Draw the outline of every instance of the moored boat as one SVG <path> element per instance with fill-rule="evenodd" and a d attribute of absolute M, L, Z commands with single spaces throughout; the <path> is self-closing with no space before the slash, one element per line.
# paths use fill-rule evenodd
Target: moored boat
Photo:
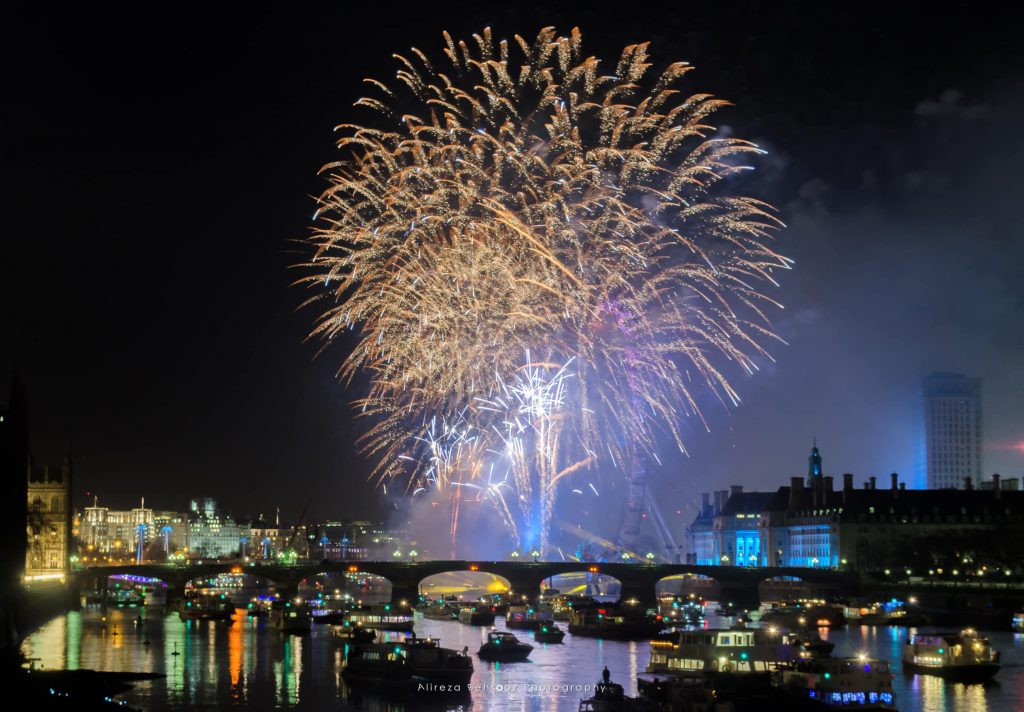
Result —
<path fill-rule="evenodd" d="M 573 608 L 568 627 L 569 634 L 580 636 L 622 640 L 647 640 L 658 634 L 665 625 L 661 615 L 649 615 L 641 606 L 625 604 L 617 606 L 593 606 Z"/>
<path fill-rule="evenodd" d="M 506 615 L 506 628 L 513 629 L 524 629 L 533 630 L 546 624 L 554 624 L 553 610 L 545 606 L 519 605 L 517 606 L 510 606 Z"/>
<path fill-rule="evenodd" d="M 369 606 L 360 606 L 349 609 L 346 619 L 353 625 L 378 630 L 409 632 L 413 630 L 413 615 L 408 611 L 388 603 Z"/>
<path fill-rule="evenodd" d="M 181 600 L 179 607 L 179 617 L 183 620 L 232 620 L 234 607 L 230 600 L 223 594 L 217 595 L 201 595 L 187 596 Z"/>
<path fill-rule="evenodd" d="M 904 646 L 902 658 L 904 672 L 934 675 L 959 680 L 985 680 L 995 675 L 1000 669 L 1000 654 L 992 646 L 988 639 L 980 636 L 972 629 L 968 628 L 960 632 L 918 633 L 912 636 Z"/>
<path fill-rule="evenodd" d="M 473 664 L 465 649 L 459 651 L 440 647 L 440 639 L 410 636 L 401 641 L 353 645 L 348 654 L 342 674 L 346 680 L 382 686 L 405 685 L 413 684 L 430 686 L 429 691 L 447 691 L 460 692 L 466 689 L 473 673 Z"/>
<path fill-rule="evenodd" d="M 302 633 L 309 632 L 311 628 L 311 617 L 309 605 L 301 598 L 287 601 L 276 600 L 271 604 L 268 621 L 271 627 L 286 633 Z"/>
<path fill-rule="evenodd" d="M 374 630 L 352 625 L 349 621 L 345 621 L 337 625 L 331 625 L 332 634 L 340 641 L 349 644 L 363 644 L 372 643 L 376 637 L 376 633 Z"/>
<path fill-rule="evenodd" d="M 1019 633 L 1024 633 L 1024 612 L 1015 612 L 1012 617 L 1011 626 L 1013 631 Z"/>
<path fill-rule="evenodd" d="M 481 605 L 472 605 L 468 606 L 463 606 L 458 613 L 458 620 L 463 623 L 475 626 L 488 626 L 493 625 L 495 618 L 495 613 L 488 607 Z"/>

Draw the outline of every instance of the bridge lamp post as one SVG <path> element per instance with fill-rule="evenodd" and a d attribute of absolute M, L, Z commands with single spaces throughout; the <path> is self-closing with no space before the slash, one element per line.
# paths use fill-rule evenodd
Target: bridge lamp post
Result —
<path fill-rule="evenodd" d="M 535 550 L 534 549 L 531 553 L 532 558 L 535 563 L 539 561 L 540 553 L 539 551 Z"/>
<path fill-rule="evenodd" d="M 818 567 L 819 563 L 819 559 L 815 557 L 816 558 L 812 558 L 811 563 L 812 567 Z"/>
<path fill-rule="evenodd" d="M 721 557 L 721 564 L 724 565 L 728 565 L 730 560 L 729 556 L 725 554 L 724 553 Z"/>
<path fill-rule="evenodd" d="M 393 554 L 393 557 L 397 559 L 401 557 L 401 551 L 398 549 L 396 549 Z"/>
<path fill-rule="evenodd" d="M 623 562 L 628 563 L 629 559 L 631 558 L 629 553 L 627 552 L 623 552 L 621 557 L 623 561 Z"/>
<path fill-rule="evenodd" d="M 651 552 L 648 552 L 645 556 L 646 559 L 648 563 L 653 564 L 655 559 L 655 555 Z"/>
<path fill-rule="evenodd" d="M 520 552 L 517 550 L 513 550 L 510 555 L 513 560 L 514 561 L 518 561 L 519 555 L 520 557 Z"/>
<path fill-rule="evenodd" d="M 418 553 L 415 549 L 409 552 L 410 561 L 415 562 L 418 555 Z"/>

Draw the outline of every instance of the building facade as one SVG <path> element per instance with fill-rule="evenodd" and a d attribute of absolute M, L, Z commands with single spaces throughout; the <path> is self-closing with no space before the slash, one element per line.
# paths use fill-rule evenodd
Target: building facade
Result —
<path fill-rule="evenodd" d="M 702 565 L 777 566 L 866 570 L 878 570 L 907 564 L 927 550 L 926 542 L 996 540 L 1009 542 L 1024 535 L 1024 495 L 1017 479 L 1004 479 L 997 475 L 977 489 L 969 478 L 963 490 L 908 490 L 894 472 L 887 487 L 879 488 L 873 475 L 856 488 L 852 474 L 844 474 L 839 488 L 832 477 L 821 474 L 821 457 L 815 447 L 807 477 L 790 477 L 790 484 L 771 492 L 744 492 L 742 486 L 703 495 L 701 511 L 690 526 L 691 552 L 687 560 Z"/>
<path fill-rule="evenodd" d="M 28 464 L 27 507 L 27 544 L 25 558 L 25 578 L 28 582 L 52 579 L 59 580 L 64 578 L 68 569 L 71 526 L 70 500 L 72 469 L 70 456 L 66 456 L 60 468 L 35 467 L 30 459 Z"/>
<path fill-rule="evenodd" d="M 980 486 L 982 471 L 982 400 L 980 380 L 953 373 L 936 373 L 928 376 L 923 383 L 924 452 L 925 480 L 927 489 L 951 489 L 963 487 L 967 478 L 971 479 L 975 487 Z"/>
<path fill-rule="evenodd" d="M 200 498 L 191 500 L 189 511 L 188 530 L 188 555 L 192 558 L 225 558 L 245 555 L 251 535 L 251 527 L 247 524 L 240 524 L 232 518 L 221 512 L 215 500 L 208 498 Z"/>

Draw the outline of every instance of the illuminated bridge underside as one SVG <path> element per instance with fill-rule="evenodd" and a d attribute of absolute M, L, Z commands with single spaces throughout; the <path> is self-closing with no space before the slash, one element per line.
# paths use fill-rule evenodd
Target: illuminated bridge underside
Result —
<path fill-rule="evenodd" d="M 654 602 L 656 583 L 668 577 L 689 574 L 704 576 L 716 580 L 721 598 L 749 608 L 758 605 L 758 585 L 767 579 L 789 577 L 801 579 L 810 585 L 830 590 L 850 592 L 858 587 L 859 578 L 855 573 L 792 567 L 759 568 L 676 564 L 641 564 L 570 562 L 541 562 L 429 561 L 409 563 L 357 561 L 345 562 L 323 562 L 291 566 L 255 564 L 240 568 L 244 573 L 273 582 L 281 591 L 296 591 L 300 582 L 325 573 L 361 572 L 380 576 L 392 583 L 392 601 L 416 600 L 421 582 L 428 577 L 449 572 L 477 571 L 502 577 L 508 581 L 513 592 L 536 597 L 544 580 L 561 574 L 595 572 L 614 577 L 621 583 L 621 599 L 626 600 L 634 598 L 649 604 Z M 239 570 L 239 563 L 225 562 L 182 567 L 154 564 L 88 568 L 74 574 L 75 585 L 102 588 L 107 576 L 129 574 L 157 578 L 167 582 L 170 591 L 183 591 L 186 583 L 191 580 Z"/>

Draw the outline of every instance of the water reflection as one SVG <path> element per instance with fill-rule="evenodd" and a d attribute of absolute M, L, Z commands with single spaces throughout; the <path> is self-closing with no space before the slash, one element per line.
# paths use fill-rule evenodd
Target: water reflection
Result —
<path fill-rule="evenodd" d="M 643 671 L 649 659 L 648 643 L 617 642 L 567 636 L 564 644 L 536 644 L 530 663 L 489 664 L 476 659 L 471 699 L 416 698 L 414 703 L 348 688 L 340 676 L 346 649 L 321 625 L 305 636 L 285 635 L 267 626 L 265 619 L 249 618 L 240 610 L 234 622 L 181 621 L 176 613 L 144 609 L 141 625 L 136 625 L 138 609 L 110 609 L 105 624 L 98 608 L 59 617 L 34 633 L 23 645 L 26 655 L 44 667 L 159 672 L 167 677 L 138 684 L 127 700 L 144 710 L 285 709 L 307 710 L 331 708 L 400 712 L 409 709 L 432 711 L 462 706 L 485 711 L 576 712 L 580 699 L 591 694 L 572 686 L 593 685 L 606 665 L 631 696 L 636 694 L 636 674 Z M 991 712 L 1020 709 L 1020 690 L 1024 688 L 1024 638 L 1007 633 L 990 633 L 994 645 L 1002 652 L 1004 666 L 995 683 L 986 686 L 949 683 L 935 677 L 903 675 L 898 660 L 907 635 L 906 629 L 862 626 L 839 631 L 821 630 L 821 636 L 836 644 L 835 655 L 854 655 L 861 652 L 894 662 L 895 687 L 900 710 Z M 477 650 L 486 637 L 486 630 L 448 621 L 416 619 L 417 634 L 439 638 L 446 648 Z M 532 642 L 530 634 L 516 630 L 517 635 Z"/>

